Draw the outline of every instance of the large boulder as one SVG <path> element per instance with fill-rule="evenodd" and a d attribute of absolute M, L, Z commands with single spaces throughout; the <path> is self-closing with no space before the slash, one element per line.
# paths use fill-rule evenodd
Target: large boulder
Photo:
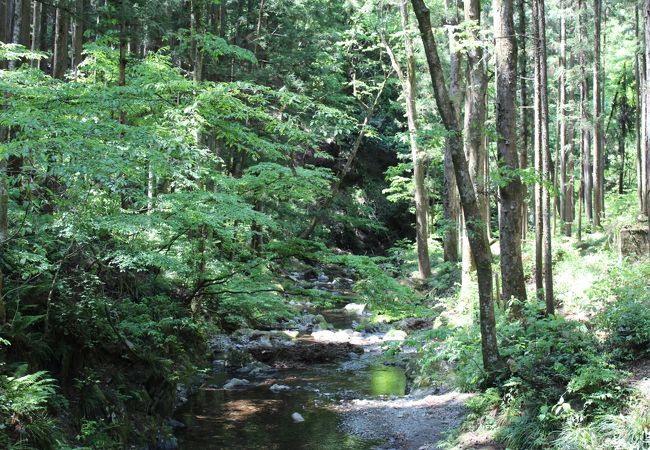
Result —
<path fill-rule="evenodd" d="M 635 226 L 626 226 L 621 229 L 619 239 L 619 254 L 621 258 L 632 256 L 638 256 L 647 254 L 649 250 L 648 245 L 648 230 L 647 226 L 633 225 Z"/>

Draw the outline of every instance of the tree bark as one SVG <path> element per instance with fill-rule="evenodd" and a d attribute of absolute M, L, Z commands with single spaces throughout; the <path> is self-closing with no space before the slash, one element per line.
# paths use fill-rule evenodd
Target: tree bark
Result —
<path fill-rule="evenodd" d="M 644 185 L 643 180 L 642 140 L 641 119 L 641 106 L 642 102 L 641 91 L 641 86 L 642 82 L 640 69 L 641 47 L 639 9 L 638 4 L 635 8 L 635 34 L 637 47 L 635 53 L 635 88 L 636 108 L 635 121 L 636 143 L 636 162 L 637 184 L 637 198 L 640 213 L 644 213 L 643 190 Z"/>
<path fill-rule="evenodd" d="M 453 262 L 459 262 L 460 201 L 453 168 L 448 137 L 445 141 L 444 163 L 443 202 L 444 217 L 445 221 L 443 241 L 443 253 L 444 261 Z M 456 112 L 460 114 L 465 92 L 461 68 L 462 55 L 455 34 L 455 27 L 459 21 L 457 0 L 445 0 L 446 15 L 449 28 L 448 34 L 450 58 L 450 79 L 449 86 L 451 98 L 455 105 Z M 458 122 L 462 123 L 462 117 L 457 117 Z"/>
<path fill-rule="evenodd" d="M 488 200 L 486 182 L 484 175 L 484 167 L 486 159 L 486 149 L 484 143 L 485 132 L 487 79 L 482 44 L 479 33 L 481 9 L 480 0 L 464 0 L 464 11 L 465 21 L 469 24 L 469 30 L 471 45 L 466 51 L 467 55 L 467 80 L 465 100 L 464 130 L 465 154 L 469 164 L 470 175 L 477 197 L 481 218 L 487 231 L 488 217 L 487 210 Z M 469 281 L 468 274 L 475 270 L 474 256 L 471 251 L 467 236 L 468 230 L 465 226 L 463 252 L 463 286 Z"/>
<path fill-rule="evenodd" d="M 78 66 L 81 62 L 82 58 L 84 26 L 84 0 L 76 0 L 75 9 L 75 15 L 73 26 L 72 48 L 73 52 L 72 59 L 72 69 L 76 72 Z"/>
<path fill-rule="evenodd" d="M 536 163 L 537 167 L 541 166 L 540 186 L 538 188 L 541 199 L 541 211 L 537 204 L 537 209 L 541 214 L 541 220 L 542 230 L 535 230 L 538 235 L 538 243 L 540 231 L 543 243 L 543 276 L 544 280 L 543 289 L 546 306 L 546 312 L 550 315 L 554 314 L 553 286 L 552 273 L 551 220 L 550 214 L 551 204 L 550 192 L 548 187 L 551 182 L 551 161 L 548 137 L 548 124 L 547 61 L 546 38 L 545 7 L 545 0 L 533 0 L 533 12 L 536 68 L 536 95 L 538 108 L 536 112 L 536 137 L 538 145 Z M 540 259 L 538 253 L 536 263 Z M 540 271 L 538 266 L 535 271 Z M 541 222 L 538 217 L 537 223 Z"/>
<path fill-rule="evenodd" d="M 603 182 L 602 178 L 603 172 L 602 168 L 603 158 L 602 114 L 601 91 L 601 54 L 600 50 L 601 30 L 601 20 L 602 0 L 594 0 L 594 50 L 593 73 L 593 141 L 594 145 L 593 158 L 593 170 L 594 174 L 593 189 L 593 223 L 595 227 L 599 227 L 601 218 L 602 210 Z"/>
<path fill-rule="evenodd" d="M 13 29 L 12 34 L 13 32 L 12 42 L 20 44 L 30 49 L 30 31 L 31 19 L 30 21 L 31 5 L 30 0 L 14 0 L 14 11 Z"/>
<path fill-rule="evenodd" d="M 571 201 L 572 200 L 568 185 L 568 172 L 569 160 L 571 156 L 572 147 L 569 137 L 567 110 L 567 72 L 568 68 L 567 61 L 566 42 L 567 28 L 566 21 L 565 4 L 562 2 L 562 11 L 560 19 L 560 68 L 559 91 L 559 111 L 560 131 L 558 139 L 560 146 L 559 173 L 559 188 L 560 216 L 563 226 L 563 232 L 565 236 L 571 236 L 571 231 L 572 227 L 570 215 Z"/>
<path fill-rule="evenodd" d="M 504 300 L 516 299 L 522 302 L 526 300 L 526 293 L 521 250 L 521 206 L 523 194 L 521 180 L 516 172 L 519 168 L 517 145 L 516 120 L 517 60 L 517 46 L 515 34 L 513 14 L 513 0 L 496 0 L 494 22 L 496 69 L 496 119 L 498 163 L 508 182 L 500 187 L 500 196 L 501 202 L 499 227 L 500 233 L 501 275 Z M 514 316 L 520 316 L 520 306 L 513 305 Z"/>
<path fill-rule="evenodd" d="M 190 5 L 190 22 L 191 42 L 190 51 L 193 64 L 193 81 L 201 81 L 203 77 L 203 54 L 196 38 L 197 34 L 199 34 L 201 25 L 200 6 L 196 0 L 191 0 Z"/>
<path fill-rule="evenodd" d="M 63 79 L 67 68 L 68 60 L 68 40 L 69 18 L 68 13 L 61 8 L 56 8 L 55 29 L 54 58 L 53 56 L 53 72 L 52 76 L 59 79 Z"/>
<path fill-rule="evenodd" d="M 491 265 L 492 259 L 487 234 L 475 190 L 471 178 L 468 163 L 464 153 L 458 116 L 446 85 L 435 39 L 432 30 L 429 10 L 423 0 L 411 0 L 417 18 L 431 78 L 436 103 L 445 127 L 449 133 L 449 146 L 466 224 L 469 231 L 469 242 L 476 262 L 479 292 L 479 310 L 483 364 L 486 371 L 490 375 L 502 368 L 503 364 L 498 351 L 492 291 L 492 272 Z"/>
<path fill-rule="evenodd" d="M 518 29 L 520 49 L 519 65 L 520 83 L 521 141 L 519 160 L 519 165 L 522 170 L 528 168 L 528 156 L 530 137 L 530 126 L 528 88 L 527 84 L 528 82 L 526 40 L 526 15 L 525 0 L 518 0 Z M 527 195 L 528 189 L 526 184 L 522 184 L 523 201 L 522 202 L 522 239 L 525 240 L 528 232 L 528 206 Z"/>
<path fill-rule="evenodd" d="M 585 7 L 584 0 L 579 0 L 579 29 L 580 53 L 579 57 L 580 71 L 580 100 L 581 120 L 582 124 L 581 129 L 581 163 L 582 183 L 583 187 L 582 192 L 584 209 L 587 220 L 593 221 L 593 176 L 591 152 L 591 135 L 588 126 L 590 119 L 588 104 L 589 92 L 589 85 L 586 73 L 586 54 L 584 49 L 585 41 L 585 19 L 584 15 L 585 11 Z"/>
<path fill-rule="evenodd" d="M 43 6 L 40 1 L 33 1 L 32 29 L 31 50 L 35 52 L 41 50 L 42 24 L 42 10 Z M 32 60 L 32 66 L 40 69 L 40 60 Z"/>
<path fill-rule="evenodd" d="M 533 48 L 534 70 L 534 164 L 535 174 L 534 197 L 535 209 L 534 213 L 535 221 L 535 285 L 538 300 L 542 300 L 544 290 L 543 267 L 543 220 L 542 199 L 543 195 L 542 184 L 542 123 L 541 92 L 542 88 L 540 78 L 540 38 L 538 4 L 538 0 L 533 0 L 532 6 L 533 14 Z"/>
<path fill-rule="evenodd" d="M 7 43 L 11 41 L 10 22 L 10 15 L 11 5 L 13 4 L 13 0 L 0 0 L 0 41 Z M 8 66 L 7 61 L 0 61 L 0 69 L 4 69 Z"/>
<path fill-rule="evenodd" d="M 400 0 L 400 12 L 402 29 L 404 33 L 404 41 L 407 64 L 406 77 L 402 76 L 406 103 L 407 120 L 409 132 L 409 140 L 414 171 L 416 218 L 416 237 L 419 274 L 422 279 L 427 279 L 431 277 L 431 268 L 428 249 L 428 237 L 427 216 L 428 202 L 425 184 L 426 156 L 418 147 L 417 136 L 416 86 L 416 67 L 412 41 L 409 33 L 408 0 Z"/>
<path fill-rule="evenodd" d="M 644 9 L 645 37 L 645 58 L 646 64 L 645 71 L 644 96 L 644 110 L 645 133 L 644 139 L 645 165 L 645 196 L 646 212 L 648 216 L 648 232 L 650 237 L 650 158 L 648 152 L 650 148 L 650 133 L 648 132 L 650 124 L 650 89 L 648 89 L 648 80 L 650 80 L 650 64 L 647 63 L 650 59 L 650 0 L 645 0 Z M 650 239 L 648 239 L 649 243 L 649 252 L 650 250 Z"/>

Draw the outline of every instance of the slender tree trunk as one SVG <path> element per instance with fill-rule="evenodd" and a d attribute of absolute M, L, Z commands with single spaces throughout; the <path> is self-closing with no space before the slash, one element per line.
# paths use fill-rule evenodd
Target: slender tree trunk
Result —
<path fill-rule="evenodd" d="M 203 77 L 203 53 L 196 38 L 197 34 L 199 34 L 201 25 L 200 4 L 195 0 L 191 0 L 190 5 L 190 16 L 191 42 L 190 51 L 193 64 L 193 81 L 201 81 Z"/>
<path fill-rule="evenodd" d="M 467 50 L 467 81 L 465 101 L 465 111 L 463 136 L 465 137 L 465 152 L 469 165 L 470 174 L 477 196 L 481 218 L 487 231 L 488 218 L 486 213 L 488 200 L 486 182 L 483 172 L 486 156 L 486 149 L 484 143 L 484 128 L 486 116 L 486 102 L 487 78 L 483 53 L 483 49 L 479 34 L 481 9 L 480 0 L 464 0 L 464 7 L 465 21 L 472 24 L 469 29 L 471 45 Z M 463 253 L 463 283 L 465 287 L 470 280 L 468 274 L 475 269 L 474 256 L 471 251 L 467 236 L 468 230 L 465 226 Z"/>
<path fill-rule="evenodd" d="M 521 121 L 521 143 L 519 155 L 519 165 L 522 170 L 528 168 L 528 155 L 530 139 L 530 120 L 528 91 L 527 50 L 526 43 L 527 39 L 526 32 L 526 15 L 525 0 L 518 0 L 518 30 L 520 49 L 519 55 L 520 99 Z M 528 204 L 527 197 L 528 189 L 526 184 L 522 184 L 522 191 L 523 195 L 522 204 L 522 239 L 525 240 L 528 232 Z"/>
<path fill-rule="evenodd" d="M 642 142 L 641 119 L 641 106 L 642 102 L 641 91 L 641 72 L 640 70 L 641 46 L 639 10 L 638 4 L 635 8 L 635 31 L 636 41 L 635 64 L 635 88 L 636 108 L 635 121 L 636 143 L 636 162 L 637 184 L 637 196 L 640 213 L 643 213 L 644 209 L 643 194 L 643 189 L 644 185 L 643 180 Z"/>
<path fill-rule="evenodd" d="M 11 5 L 13 4 L 13 0 L 0 0 L 0 41 L 7 43 L 11 41 L 10 22 L 10 15 Z M 7 61 L 0 61 L 0 70 L 8 67 Z"/>
<path fill-rule="evenodd" d="M 543 195 L 542 182 L 542 156 L 543 152 L 542 143 L 542 103 L 541 66 L 540 57 L 541 59 L 539 20 L 539 10 L 538 0 L 533 0 L 533 39 L 534 45 L 533 49 L 534 65 L 534 163 L 536 179 L 534 190 L 535 214 L 535 283 L 538 300 L 543 300 L 544 285 L 543 272 L 543 232 L 544 228 L 543 221 L 542 199 Z"/>
<path fill-rule="evenodd" d="M 426 155 L 418 148 L 417 135 L 416 86 L 416 71 L 415 60 L 412 42 L 410 36 L 408 12 L 408 0 L 401 0 L 400 7 L 401 23 L 404 34 L 404 40 L 407 63 L 407 70 L 404 79 L 404 86 L 410 147 L 414 170 L 416 217 L 416 236 L 418 259 L 419 274 L 422 279 L 427 279 L 431 277 L 431 268 L 428 249 L 428 239 L 427 216 L 428 202 L 425 184 L 426 160 Z"/>
<path fill-rule="evenodd" d="M 650 89 L 648 89 L 648 80 L 650 80 L 650 64 L 647 63 L 650 59 L 650 0 L 645 0 L 644 9 L 645 35 L 645 59 L 646 63 L 645 72 L 644 95 L 644 100 L 645 109 L 644 113 L 645 131 L 645 145 L 644 151 L 646 156 L 645 161 L 645 196 L 646 212 L 648 215 L 648 232 L 649 252 L 650 250 L 650 158 L 648 152 L 650 148 L 650 133 L 648 132 L 650 124 Z"/>
<path fill-rule="evenodd" d="M 68 41 L 69 15 L 61 8 L 56 8 L 55 29 L 54 58 L 53 56 L 53 72 L 52 76 L 59 79 L 63 79 L 67 68 L 68 60 Z"/>
<path fill-rule="evenodd" d="M 42 3 L 39 1 L 33 1 L 32 27 L 31 50 L 35 52 L 41 50 L 42 19 Z M 32 60 L 32 67 L 40 68 L 40 60 Z"/>
<path fill-rule="evenodd" d="M 594 122 L 593 129 L 593 141 L 594 145 L 593 160 L 593 171 L 594 175 L 593 190 L 593 223 L 595 227 L 599 227 L 602 213 L 602 198 L 603 194 L 602 190 L 603 184 L 602 179 L 603 147 L 602 127 L 601 78 L 601 56 L 600 52 L 601 30 L 601 16 L 602 0 L 594 0 L 594 52 L 593 75 L 593 118 Z"/>
<path fill-rule="evenodd" d="M 580 83 L 581 136 L 581 152 L 582 156 L 581 163 L 582 182 L 583 186 L 582 191 L 584 209 L 587 220 L 592 221 L 593 219 L 592 199 L 593 187 L 593 177 L 591 151 L 591 140 L 589 128 L 590 118 L 588 105 L 589 91 L 589 82 L 586 73 L 586 54 L 584 49 L 585 43 L 585 5 L 584 0 L 579 0 L 579 31 L 580 53 L 579 57 Z"/>
<path fill-rule="evenodd" d="M 489 375 L 503 368 L 503 364 L 498 351 L 492 291 L 492 257 L 485 227 L 474 186 L 471 179 L 469 167 L 463 148 L 457 113 L 446 84 L 430 20 L 430 12 L 423 0 L 411 0 L 418 21 L 434 92 L 436 103 L 445 127 L 449 131 L 450 150 L 460 196 L 471 248 L 476 262 L 479 290 L 479 310 L 483 363 L 484 367 Z"/>
<path fill-rule="evenodd" d="M 8 236 L 8 212 L 9 198 L 7 182 L 7 159 L 3 157 L 0 161 L 0 255 L 6 250 L 4 248 L 5 242 Z M 3 272 L 0 266 L 0 327 L 6 323 L 6 308 L 3 295 Z M 0 142 L 5 143 L 8 139 L 8 129 L 4 127 L 0 127 Z"/>
<path fill-rule="evenodd" d="M 30 49 L 30 31 L 31 19 L 30 21 L 31 5 L 30 0 L 14 0 L 14 8 L 13 15 L 14 13 L 13 28 L 13 35 L 12 42 L 20 44 Z"/>
<path fill-rule="evenodd" d="M 548 187 L 551 182 L 551 161 L 548 137 L 548 125 L 547 62 L 546 39 L 545 6 L 544 0 L 533 0 L 533 13 L 535 46 L 537 103 L 538 107 L 536 125 L 536 132 L 538 145 L 536 165 L 541 167 L 541 184 L 539 188 L 541 200 L 541 212 L 536 204 L 538 210 L 541 214 L 541 220 L 542 230 L 543 252 L 543 275 L 544 281 L 543 288 L 547 314 L 554 314 L 553 286 L 552 275 L 551 222 L 550 212 L 551 206 L 550 193 Z"/>
<path fill-rule="evenodd" d="M 560 217 L 563 224 L 563 231 L 566 236 L 570 236 L 571 232 L 570 211 L 571 199 L 568 186 L 568 168 L 572 147 L 569 139 L 567 109 L 567 72 L 566 33 L 567 33 L 565 4 L 563 3 L 563 8 L 560 19 L 560 72 L 559 89 L 560 133 L 558 139 L 560 146 L 560 155 L 559 166 L 560 170 L 559 183 Z"/>
<path fill-rule="evenodd" d="M 494 29 L 496 46 L 495 50 L 496 62 L 496 119 L 498 158 L 499 167 L 508 173 L 508 183 L 500 187 L 500 195 L 501 201 L 499 229 L 500 233 L 501 274 L 503 289 L 503 297 L 506 301 L 512 298 L 522 301 L 526 301 L 526 293 L 521 250 L 521 217 L 523 192 L 520 177 L 513 172 L 519 169 L 516 126 L 517 57 L 517 50 L 513 14 L 513 0 L 496 0 Z M 520 307 L 516 305 L 513 311 L 516 317 L 520 316 Z"/>
<path fill-rule="evenodd" d="M 127 32 L 127 27 L 126 0 L 120 0 L 119 21 L 119 59 L 118 86 L 126 86 L 127 47 L 128 43 Z M 126 113 L 124 109 L 121 109 L 119 113 L 119 121 L 122 125 L 126 123 Z"/>
<path fill-rule="evenodd" d="M 75 15 L 73 26 L 72 51 L 73 49 L 72 65 L 72 69 L 76 72 L 78 66 L 82 60 L 83 43 L 84 25 L 84 0 L 76 0 L 75 5 Z"/>
<path fill-rule="evenodd" d="M 445 223 L 443 242 L 444 261 L 459 262 L 460 201 L 453 168 L 448 138 L 446 138 L 444 160 L 444 182 L 443 203 Z M 455 0 L 452 5 L 450 0 L 446 0 L 447 22 L 450 26 L 448 35 L 450 52 L 450 94 L 456 108 L 457 113 L 460 113 L 463 102 L 465 89 L 464 90 L 461 66 L 462 56 L 459 45 L 456 39 L 453 27 L 458 25 L 458 8 Z M 458 123 L 462 122 L 461 117 L 457 117 Z"/>

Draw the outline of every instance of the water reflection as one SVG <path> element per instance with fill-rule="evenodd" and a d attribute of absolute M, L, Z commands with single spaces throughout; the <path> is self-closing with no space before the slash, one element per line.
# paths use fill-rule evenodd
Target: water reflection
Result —
<path fill-rule="evenodd" d="M 388 395 L 405 395 L 406 379 L 403 371 L 398 367 L 375 365 L 353 372 L 339 371 L 337 365 L 321 365 L 301 370 L 291 369 L 282 371 L 272 380 L 259 380 L 256 387 L 245 390 L 225 391 L 221 389 L 206 389 L 193 396 L 181 411 L 178 418 L 188 425 L 180 436 L 180 448 L 192 450 L 227 449 L 307 449 L 338 450 L 353 449 L 360 450 L 372 448 L 377 442 L 360 439 L 339 431 L 339 415 L 326 407 L 330 403 L 345 398 L 358 398 Z M 290 385 L 291 391 L 274 394 L 268 388 L 273 382 Z M 298 412 L 305 418 L 305 422 L 295 424 L 290 417 L 293 412 Z"/>

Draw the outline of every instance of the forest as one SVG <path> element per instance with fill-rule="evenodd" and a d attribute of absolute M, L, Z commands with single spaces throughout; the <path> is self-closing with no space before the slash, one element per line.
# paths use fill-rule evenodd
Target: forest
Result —
<path fill-rule="evenodd" d="M 650 450 L 650 0 L 0 0 L 0 449 L 288 449 L 483 449 Z"/>

